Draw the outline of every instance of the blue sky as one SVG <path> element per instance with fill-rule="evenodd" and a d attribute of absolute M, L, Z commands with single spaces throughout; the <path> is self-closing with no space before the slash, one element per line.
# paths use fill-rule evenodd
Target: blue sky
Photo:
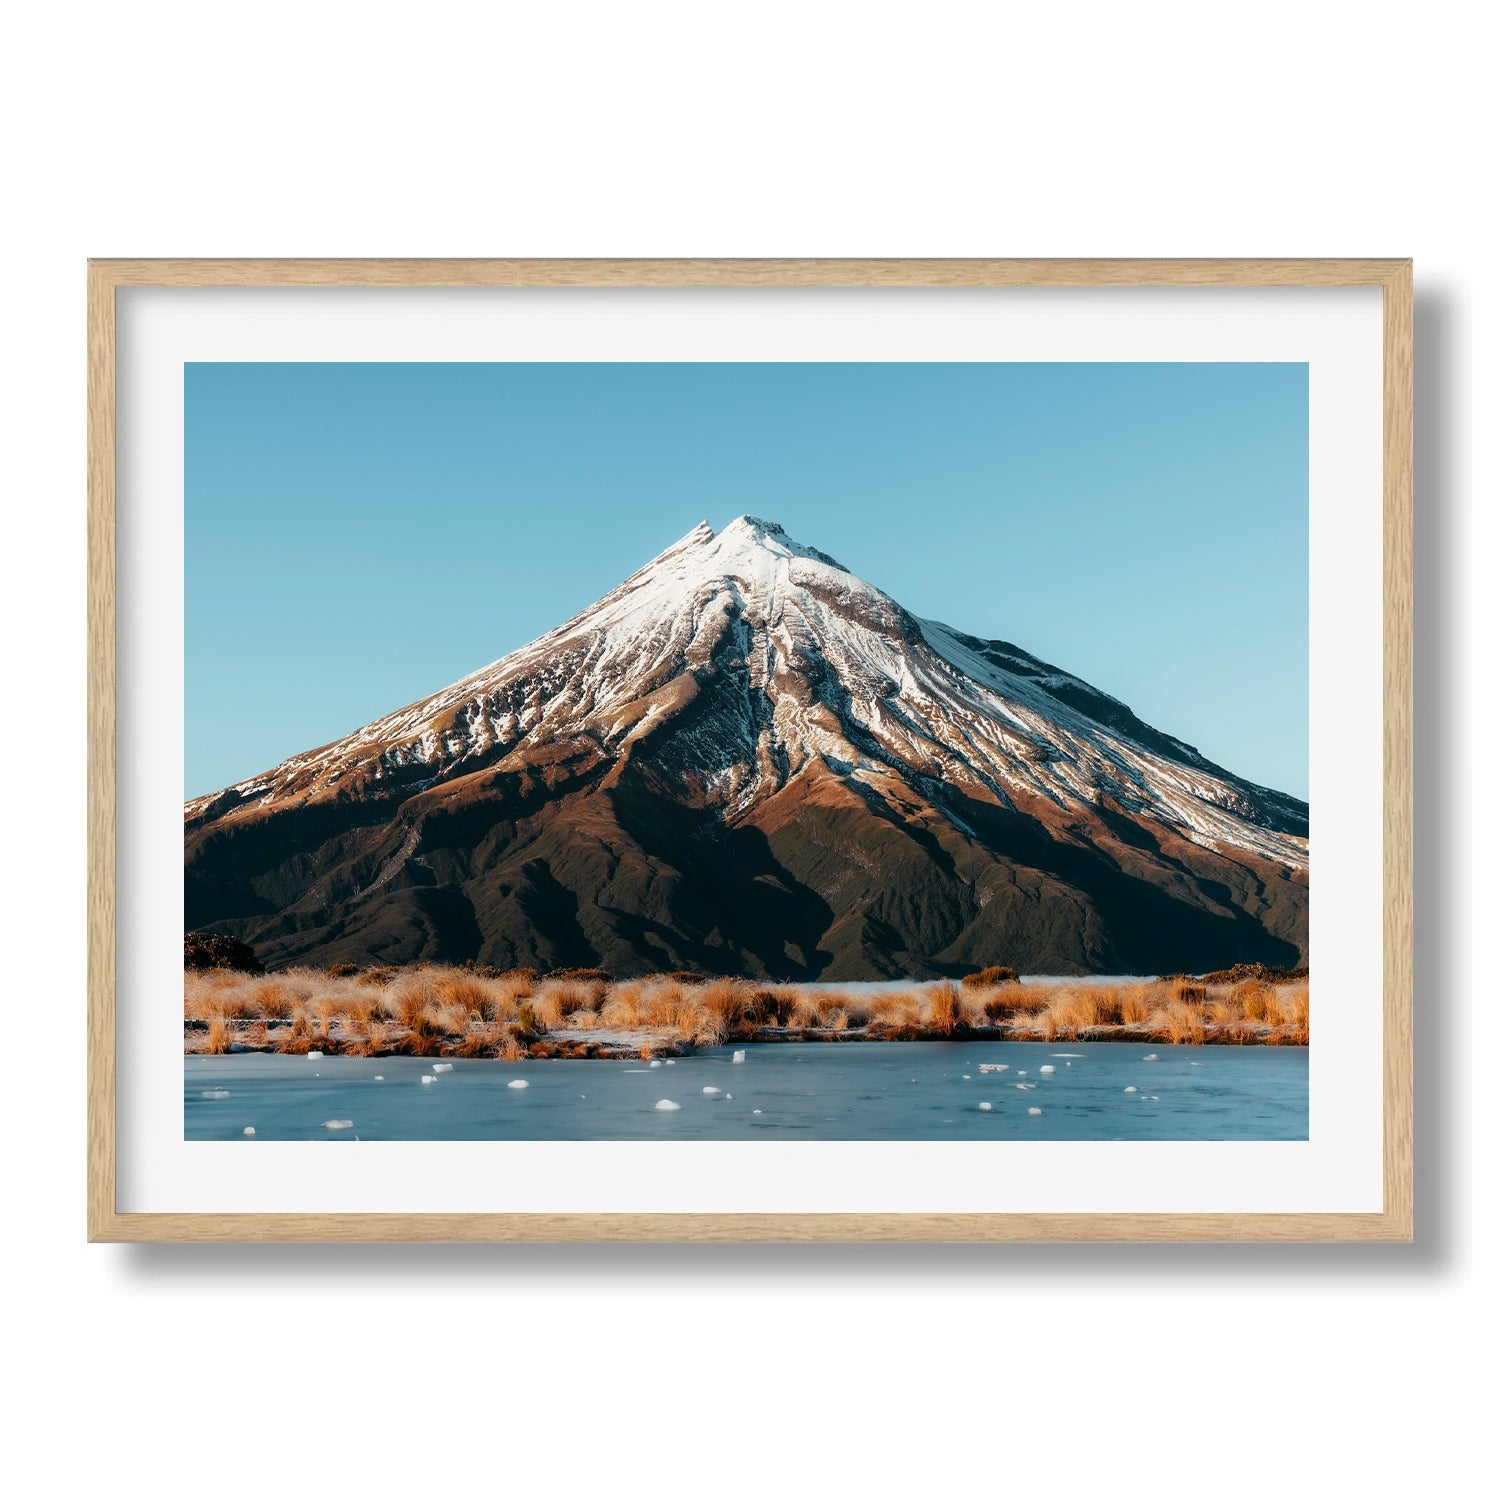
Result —
<path fill-rule="evenodd" d="M 1307 372 L 1303 364 L 189 364 L 186 368 L 186 795 L 217 790 L 431 692 L 538 636 L 586 605 L 703 519 L 717 529 L 746 511 L 776 521 L 923 615 L 981 636 L 1007 639 L 1093 683 L 1236 773 L 1303 797 L 1307 794 Z"/>

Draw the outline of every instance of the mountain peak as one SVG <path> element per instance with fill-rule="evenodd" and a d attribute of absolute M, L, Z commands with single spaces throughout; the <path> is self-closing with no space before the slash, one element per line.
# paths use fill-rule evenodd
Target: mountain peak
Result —
<path fill-rule="evenodd" d="M 849 571 L 829 554 L 793 539 L 780 523 L 743 513 L 727 525 L 714 538 L 720 557 L 748 558 L 768 554 L 777 559 L 796 557 L 816 561 L 842 572 Z"/>
<path fill-rule="evenodd" d="M 724 534 L 745 533 L 763 539 L 771 537 L 786 538 L 787 534 L 781 524 L 743 513 L 724 528 Z"/>

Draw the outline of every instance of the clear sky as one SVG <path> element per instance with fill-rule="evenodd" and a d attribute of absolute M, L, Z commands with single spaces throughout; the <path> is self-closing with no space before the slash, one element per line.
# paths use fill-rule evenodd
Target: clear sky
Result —
<path fill-rule="evenodd" d="M 186 795 L 215 791 L 449 684 L 561 623 L 704 519 L 716 530 L 746 512 L 772 520 L 882 588 L 913 612 L 984 637 L 1007 639 L 1091 682 L 1241 776 L 1307 796 L 1308 378 L 1303 364 L 555 364 L 191 364 L 186 367 Z"/>

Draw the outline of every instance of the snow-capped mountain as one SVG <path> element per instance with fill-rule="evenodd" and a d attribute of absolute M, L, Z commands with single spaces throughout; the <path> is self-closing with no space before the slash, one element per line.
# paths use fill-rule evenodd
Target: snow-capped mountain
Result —
<path fill-rule="evenodd" d="M 998 961 L 1033 970 L 1155 970 L 1306 957 L 1306 805 L 1244 781 L 1140 721 L 1118 700 L 1004 642 L 980 640 L 923 619 L 775 524 L 743 516 L 717 534 L 704 523 L 558 629 L 435 695 L 186 808 L 189 926 L 214 925 L 246 937 L 274 962 L 471 957 L 502 964 L 602 963 L 620 973 L 689 966 L 726 972 L 840 978 L 942 973 Z"/>

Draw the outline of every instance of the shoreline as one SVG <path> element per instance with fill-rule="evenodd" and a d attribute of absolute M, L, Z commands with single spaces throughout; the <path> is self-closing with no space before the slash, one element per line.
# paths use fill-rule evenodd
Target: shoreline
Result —
<path fill-rule="evenodd" d="M 232 1040 L 217 1053 L 193 1042 L 200 1038 L 207 1042 L 208 1023 L 188 1021 L 184 1026 L 184 1056 L 246 1055 L 250 1054 L 303 1055 L 312 1051 L 323 1056 L 457 1058 L 500 1061 L 583 1059 L 611 1061 L 645 1060 L 693 1055 L 699 1048 L 664 1031 L 644 1036 L 633 1033 L 582 1033 L 536 1036 L 516 1058 L 469 1050 L 466 1037 L 453 1033 L 427 1043 L 401 1038 L 374 1049 L 330 1033 L 311 1045 L 287 1045 L 279 1040 Z M 1241 1046 L 1308 1046 L 1303 1028 L 1264 1026 L 1249 1032 L 1234 1026 L 1205 1026 L 1199 1036 L 1187 1044 L 1168 1031 L 1138 1025 L 1092 1026 L 1059 1037 L 1036 1027 L 956 1027 L 945 1032 L 924 1028 L 758 1028 L 730 1033 L 714 1046 L 762 1046 L 786 1044 L 877 1044 L 889 1042 L 1002 1043 L 1007 1042 Z M 248 1035 L 256 1023 L 244 1022 L 242 1028 Z"/>

